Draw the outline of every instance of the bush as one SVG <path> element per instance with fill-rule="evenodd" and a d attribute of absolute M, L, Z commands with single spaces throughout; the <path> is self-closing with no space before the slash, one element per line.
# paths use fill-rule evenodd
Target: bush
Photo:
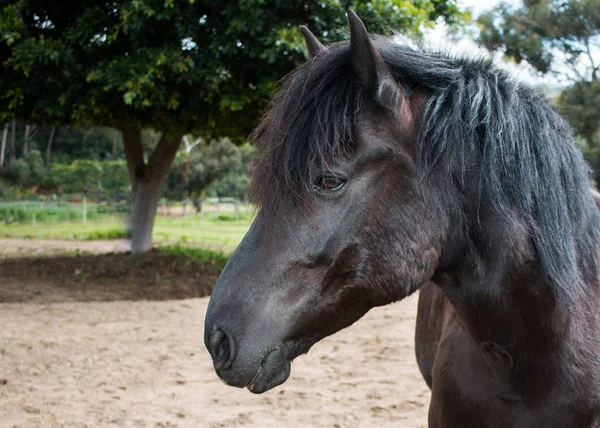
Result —
<path fill-rule="evenodd" d="M 21 158 L 11 161 L 7 165 L 2 171 L 2 177 L 9 182 L 19 186 L 30 186 L 37 185 L 41 180 L 45 172 L 43 164 L 43 160 L 40 152 L 36 150 L 31 150 L 25 158 Z"/>
<path fill-rule="evenodd" d="M 11 195 L 10 187 L 9 186 L 5 181 L 1 180 L 0 181 L 0 198 L 9 198 Z"/>
<path fill-rule="evenodd" d="M 8 165 L 3 169 L 2 175 L 5 179 L 16 185 L 21 186 L 25 186 L 29 184 L 31 173 L 30 169 L 25 159 L 17 159 L 8 163 Z"/>

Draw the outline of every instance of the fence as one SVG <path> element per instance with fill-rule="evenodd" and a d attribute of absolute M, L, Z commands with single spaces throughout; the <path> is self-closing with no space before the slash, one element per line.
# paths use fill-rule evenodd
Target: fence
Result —
<path fill-rule="evenodd" d="M 129 201 L 111 201 L 100 198 L 92 198 L 85 195 L 66 195 L 36 199 L 0 199 L 0 222 L 7 224 L 16 223 L 28 223 L 34 225 L 40 223 L 84 223 L 98 221 L 123 220 L 127 218 L 131 211 L 131 205 Z M 199 200 L 189 201 L 169 201 L 161 198 L 157 212 L 158 216 L 177 217 L 195 217 L 201 220 L 225 220 L 234 221 L 247 218 L 252 214 L 252 207 L 234 198 L 204 198 Z"/>

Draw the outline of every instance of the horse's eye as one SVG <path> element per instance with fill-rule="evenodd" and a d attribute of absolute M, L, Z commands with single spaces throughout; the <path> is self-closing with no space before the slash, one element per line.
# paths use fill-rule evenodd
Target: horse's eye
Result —
<path fill-rule="evenodd" d="M 336 191 L 341 189 L 345 185 L 345 180 L 338 177 L 332 176 L 321 176 L 317 181 L 315 187 L 319 190 L 330 191 Z"/>

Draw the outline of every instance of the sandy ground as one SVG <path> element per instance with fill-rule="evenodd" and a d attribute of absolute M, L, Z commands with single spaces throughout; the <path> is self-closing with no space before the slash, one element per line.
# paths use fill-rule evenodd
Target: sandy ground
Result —
<path fill-rule="evenodd" d="M 0 259 L 9 257 L 32 256 L 43 256 L 63 254 L 67 251 L 73 252 L 78 251 L 82 253 L 97 254 L 130 251 L 130 244 L 128 240 L 94 240 L 88 241 L 66 240 L 42 240 L 20 239 L 12 239 L 0 238 Z"/>
<path fill-rule="evenodd" d="M 208 299 L 155 302 L 111 302 L 32 304 L 0 304 L 0 427 L 234 427 L 243 425 L 261 427 L 426 427 L 429 392 L 419 373 L 414 357 L 413 340 L 417 298 L 415 296 L 401 303 L 374 310 L 353 326 L 315 345 L 309 354 L 298 358 L 293 364 L 291 378 L 283 385 L 260 396 L 222 385 L 213 372 L 209 356 L 202 343 L 203 320 Z"/>

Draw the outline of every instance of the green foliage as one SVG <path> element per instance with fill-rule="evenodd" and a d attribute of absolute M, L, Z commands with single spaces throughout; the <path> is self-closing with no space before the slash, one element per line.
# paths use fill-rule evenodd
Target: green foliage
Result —
<path fill-rule="evenodd" d="M 49 2 L 9 0 L 0 11 L 0 62 L 3 68 L 0 79 L 0 124 L 15 117 L 34 123 L 90 124 L 111 126 L 118 122 L 145 128 L 150 127 L 175 134 L 193 131 L 204 136 L 228 136 L 235 140 L 244 139 L 257 120 L 274 90 L 276 81 L 306 59 L 298 24 L 306 24 L 327 43 L 344 39 L 346 9 L 353 6 L 373 32 L 384 33 L 394 27 L 411 33 L 440 16 L 453 24 L 463 18 L 454 0 L 394 0 L 348 1 L 250 0 L 231 2 L 219 0 L 196 1 L 190 0 L 128 0 L 120 2 L 95 2 L 68 0 Z"/>
<path fill-rule="evenodd" d="M 250 182 L 250 178 L 247 173 L 235 170 L 229 172 L 223 177 L 217 180 L 211 185 L 206 188 L 206 195 L 210 197 L 232 197 L 242 201 L 247 199 L 247 192 Z"/>
<path fill-rule="evenodd" d="M 63 163 L 70 163 L 77 159 L 102 160 L 122 158 L 124 153 L 121 133 L 114 129 L 103 127 L 79 128 L 65 126 L 56 128 L 53 135 L 50 155 L 53 161 Z M 45 155 L 51 133 L 52 127 L 48 126 L 39 126 L 38 132 L 28 139 L 29 150 L 38 150 L 41 156 Z M 22 156 L 26 123 L 16 123 L 16 156 Z M 8 142 L 12 138 L 10 125 Z M 6 149 L 8 155 L 9 147 Z"/>
<path fill-rule="evenodd" d="M 171 246 L 161 246 L 156 249 L 164 255 L 176 256 L 181 257 L 186 257 L 194 260 L 200 263 L 212 263 L 217 267 L 219 272 L 221 272 L 228 260 L 230 256 L 219 251 L 210 250 L 210 249 L 188 247 L 179 244 Z"/>
<path fill-rule="evenodd" d="M 558 104 L 562 112 L 578 134 L 582 135 L 587 141 L 592 142 L 600 129 L 600 80 L 594 80 L 589 82 L 585 81 L 577 82 L 562 92 L 559 97 Z"/>
<path fill-rule="evenodd" d="M 56 164 L 53 168 L 50 175 L 50 180 L 60 186 L 62 191 L 66 193 L 84 193 L 101 186 L 100 183 L 103 171 L 101 164 L 98 162 L 90 160 L 75 160 L 71 165 Z"/>
<path fill-rule="evenodd" d="M 40 152 L 36 150 L 32 150 L 24 157 L 10 161 L 6 167 L 0 171 L 0 176 L 4 178 L 6 181 L 17 185 L 23 187 L 33 186 L 39 183 L 45 172 L 42 158 Z"/>
<path fill-rule="evenodd" d="M 178 154 L 167 178 L 163 194 L 170 199 L 183 199 L 187 197 L 196 198 L 203 196 L 207 187 L 217 180 L 226 176 L 234 171 L 238 171 L 242 168 L 245 148 L 236 147 L 229 139 L 223 139 L 207 143 L 201 142 L 192 148 L 189 154 L 185 149 L 181 149 Z"/>
<path fill-rule="evenodd" d="M 250 181 L 249 172 L 251 164 L 255 151 L 252 146 L 247 144 L 239 147 L 241 157 L 239 162 L 227 172 L 227 174 L 217 179 L 206 188 L 206 195 L 212 197 L 232 197 L 241 200 L 247 200 L 248 196 L 247 192 Z"/>
<path fill-rule="evenodd" d="M 129 198 L 129 181 L 126 163 L 122 160 L 97 162 L 99 161 L 85 160 L 77 160 L 70 164 L 54 164 L 53 168 L 46 178 L 45 183 L 46 187 L 60 193 L 83 193 L 101 198 L 103 197 L 114 200 L 125 199 Z"/>
<path fill-rule="evenodd" d="M 581 136 L 582 140 L 581 145 L 586 159 L 592 168 L 595 176 L 597 185 L 600 185 L 600 80 L 594 80 L 590 82 L 581 81 L 575 83 L 562 92 L 558 100 L 558 104 L 562 113 L 573 127 L 576 133 Z"/>
<path fill-rule="evenodd" d="M 123 145 L 121 133 L 114 129 L 103 127 L 79 128 L 65 126 L 57 128 L 52 143 L 52 159 L 57 162 L 69 164 L 75 160 L 82 159 L 101 161 L 110 159 L 114 160 L 123 157 Z M 47 144 L 49 131 L 38 134 L 33 144 L 40 150 L 45 150 Z"/>
<path fill-rule="evenodd" d="M 600 46 L 600 3 L 596 0 L 571 0 L 564 2 L 552 0 L 525 0 L 522 6 L 516 9 L 502 3 L 490 12 L 481 15 L 478 19 L 481 32 L 479 41 L 490 49 L 500 49 L 517 62 L 526 61 L 543 73 L 551 71 L 562 72 L 553 67 L 558 59 L 557 53 L 566 58 L 560 64 L 572 68 L 571 72 L 578 68 L 582 68 L 582 64 L 578 62 L 581 58 L 588 55 L 588 49 Z M 598 72 L 598 67 L 590 64 L 587 79 Z M 577 76 L 580 72 L 570 73 Z"/>
<path fill-rule="evenodd" d="M 9 184 L 4 181 L 5 180 L 0 179 L 0 198 L 8 198 L 10 197 L 12 192 L 11 191 Z"/>

